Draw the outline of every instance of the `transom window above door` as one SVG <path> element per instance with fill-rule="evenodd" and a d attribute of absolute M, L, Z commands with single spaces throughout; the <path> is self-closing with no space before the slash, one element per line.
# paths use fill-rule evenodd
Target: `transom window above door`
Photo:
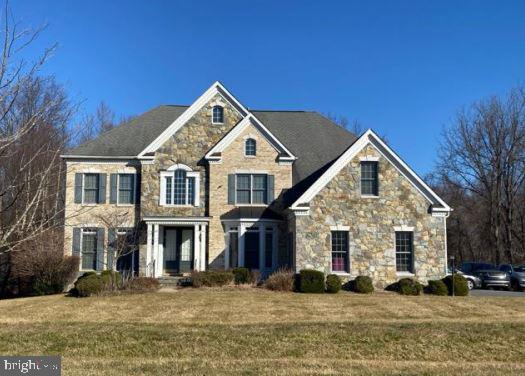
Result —
<path fill-rule="evenodd" d="M 200 176 L 198 171 L 192 171 L 190 167 L 181 164 L 177 164 L 161 172 L 160 205 L 165 206 L 199 206 Z"/>

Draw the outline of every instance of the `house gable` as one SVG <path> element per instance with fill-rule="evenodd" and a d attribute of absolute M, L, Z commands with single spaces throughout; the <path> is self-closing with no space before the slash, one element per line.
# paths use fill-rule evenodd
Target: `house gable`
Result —
<path fill-rule="evenodd" d="M 241 118 L 245 117 L 249 111 L 218 81 L 212 85 L 189 107 L 151 143 L 141 152 L 139 154 L 139 158 L 145 157 L 149 154 L 154 152 L 159 148 L 172 136 L 178 131 L 193 117 L 207 104 L 208 104 L 219 97 L 228 103 L 231 107 L 237 111 Z"/>
<path fill-rule="evenodd" d="M 273 147 L 278 154 L 277 158 L 280 163 L 284 163 L 291 164 L 296 158 L 254 115 L 249 114 L 224 137 L 206 154 L 205 159 L 212 163 L 220 163 L 222 159 L 222 154 L 228 146 L 249 128 L 254 128 L 260 136 L 264 138 L 267 143 Z"/>
<path fill-rule="evenodd" d="M 380 138 L 376 133 L 369 129 L 350 146 L 293 204 L 289 207 L 298 214 L 308 215 L 309 211 L 309 203 L 360 151 L 368 145 L 372 146 L 398 170 L 429 202 L 429 210 L 436 213 L 440 212 L 445 213 L 453 210 L 389 147 Z"/>

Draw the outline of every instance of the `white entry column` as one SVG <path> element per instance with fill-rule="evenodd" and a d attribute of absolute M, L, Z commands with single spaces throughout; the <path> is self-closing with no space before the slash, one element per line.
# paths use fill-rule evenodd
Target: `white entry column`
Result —
<path fill-rule="evenodd" d="M 200 242 L 200 248 L 199 252 L 200 258 L 200 271 L 205 271 L 206 269 L 206 244 L 207 238 L 206 236 L 207 226 L 202 224 L 201 226 L 200 224 L 200 233 L 201 237 Z"/>

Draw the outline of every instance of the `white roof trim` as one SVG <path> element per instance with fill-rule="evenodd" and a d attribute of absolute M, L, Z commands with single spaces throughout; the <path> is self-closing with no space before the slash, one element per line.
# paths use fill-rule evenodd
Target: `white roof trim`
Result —
<path fill-rule="evenodd" d="M 210 160 L 220 160 L 221 157 L 212 155 L 214 154 L 223 152 L 251 123 L 259 130 L 261 134 L 272 146 L 278 153 L 285 153 L 289 156 L 280 156 L 279 160 L 293 160 L 297 159 L 254 115 L 249 113 L 246 117 L 228 132 L 228 134 L 224 137 L 205 155 L 205 159 Z"/>
<path fill-rule="evenodd" d="M 63 154 L 59 156 L 64 159 L 113 159 L 118 160 L 116 159 L 125 160 L 134 160 L 139 159 L 137 156 L 101 156 L 79 155 L 75 155 Z M 144 157 L 140 159 L 153 159 L 153 157 L 149 157 L 148 156 Z"/>
<path fill-rule="evenodd" d="M 240 109 L 240 114 L 244 117 L 250 112 L 218 81 L 217 80 L 213 85 L 212 85 L 189 107 L 168 127 L 151 143 L 139 154 L 139 157 L 143 157 L 144 155 L 155 151 L 160 147 L 189 120 L 212 98 L 217 94 L 228 97 L 226 99 Z"/>
<path fill-rule="evenodd" d="M 393 164 L 400 173 L 405 176 L 420 193 L 432 203 L 432 198 L 444 207 L 432 209 L 438 211 L 451 211 L 452 209 L 414 172 L 390 147 L 383 142 L 379 136 L 369 129 L 362 135 L 324 172 L 291 206 L 291 210 L 305 210 L 305 207 L 300 205 L 308 204 L 348 163 L 360 151 L 368 144 L 375 146 L 373 142 L 378 143 L 388 153 L 386 154 L 376 148 L 385 158 L 391 161 L 393 160 L 407 170 L 408 176 L 394 164 Z M 411 178 L 418 182 L 427 192 L 423 192 L 411 179 Z"/>

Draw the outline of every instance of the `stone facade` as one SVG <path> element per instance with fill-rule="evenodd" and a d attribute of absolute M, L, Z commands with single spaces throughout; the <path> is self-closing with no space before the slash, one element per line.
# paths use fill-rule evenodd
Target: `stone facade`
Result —
<path fill-rule="evenodd" d="M 207 239 L 201 248 L 206 254 L 206 268 L 224 268 L 227 241 L 225 223 L 221 218 L 238 206 L 228 204 L 228 175 L 239 173 L 260 173 L 274 176 L 274 200 L 270 208 L 283 216 L 281 221 L 271 222 L 271 226 L 276 226 L 277 244 L 276 266 L 293 265 L 297 269 L 314 268 L 331 274 L 331 230 L 343 228 L 349 232 L 350 267 L 344 278 L 352 278 L 359 275 L 370 275 L 379 288 L 397 280 L 400 276 L 396 271 L 395 248 L 395 231 L 411 229 L 414 236 L 414 276 L 423 282 L 443 276 L 446 262 L 445 218 L 429 214 L 429 201 L 386 159 L 372 145 L 368 145 L 354 158 L 310 201 L 310 215 L 294 215 L 284 208 L 282 197 L 284 192 L 292 187 L 292 163 L 279 162 L 279 152 L 256 127 L 250 124 L 220 153 L 220 161 L 207 162 L 204 157 L 243 117 L 221 94 L 217 94 L 206 104 L 155 152 L 153 160 L 138 162 L 111 160 L 84 162 L 67 161 L 67 172 L 65 239 L 64 247 L 66 255 L 72 252 L 72 228 L 77 227 L 103 227 L 107 238 L 107 227 L 103 218 L 118 216 L 127 220 L 120 227 L 142 226 L 139 248 L 139 272 L 144 275 L 146 269 L 147 237 L 144 217 L 184 218 L 180 222 L 185 223 L 199 217 L 200 224 L 193 239 Z M 160 173 L 177 164 L 184 164 L 200 175 L 199 206 L 160 206 Z M 74 204 L 74 182 L 77 173 L 106 173 L 106 204 L 88 205 Z M 111 173 L 136 173 L 140 178 L 140 203 L 135 205 L 118 205 L 109 203 Z M 362 197 L 360 191 L 360 161 L 363 157 L 379 160 L 379 197 Z M 219 104 L 224 110 L 224 123 L 211 124 L 212 107 Z M 245 141 L 248 137 L 256 139 L 257 156 L 245 156 Z M 162 254 L 159 244 L 164 242 L 159 231 L 150 245 Z M 260 221 L 261 234 L 269 222 Z"/>
<path fill-rule="evenodd" d="M 207 216 L 209 211 L 208 205 L 208 180 L 209 176 L 206 169 L 206 164 L 203 160 L 205 154 L 230 130 L 241 120 L 241 116 L 233 106 L 219 95 L 217 95 L 204 106 L 156 152 L 153 163 L 147 163 L 142 166 L 141 216 L 153 216 L 157 215 L 170 216 Z M 177 163 L 186 165 L 200 173 L 200 207 L 168 207 L 159 205 L 160 185 L 160 172 Z M 212 114 L 212 109 L 216 104 L 224 107 L 224 124 L 212 124 L 211 118 Z"/>
<path fill-rule="evenodd" d="M 292 186 L 292 166 L 288 164 L 280 165 L 277 160 L 278 152 L 254 126 L 250 125 L 222 152 L 222 163 L 209 164 L 210 188 L 209 212 L 211 217 L 209 228 L 209 253 L 208 262 L 213 267 L 221 267 L 224 263 L 225 244 L 224 229 L 220 217 L 236 207 L 228 204 L 228 175 L 237 172 L 243 172 L 262 173 L 275 176 L 274 192 L 276 201 L 271 206 L 277 211 L 281 210 L 282 193 Z M 257 153 L 256 157 L 244 155 L 244 142 L 247 137 L 256 139 Z M 280 241 L 279 252 L 282 255 L 285 244 L 283 239 L 286 231 L 281 225 L 278 237 Z"/>
<path fill-rule="evenodd" d="M 295 244 L 296 248 L 296 269 L 314 268 L 331 274 L 331 230 L 344 226 L 349 228 L 350 271 L 344 276 L 351 279 L 359 275 L 369 275 L 380 288 L 397 280 L 401 277 L 396 271 L 395 246 L 395 230 L 413 229 L 414 259 L 414 277 L 422 282 L 444 276 L 446 261 L 446 245 L 445 218 L 432 216 L 429 212 L 430 202 L 387 160 L 371 145 L 368 145 L 339 172 L 314 198 L 310 203 L 310 214 L 306 216 L 297 216 L 293 224 L 296 228 Z M 378 158 L 379 197 L 362 197 L 360 187 L 360 160 L 367 157 Z"/>

